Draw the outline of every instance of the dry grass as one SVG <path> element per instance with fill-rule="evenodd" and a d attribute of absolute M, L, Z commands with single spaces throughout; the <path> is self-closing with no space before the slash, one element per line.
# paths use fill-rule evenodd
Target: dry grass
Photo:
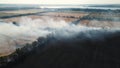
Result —
<path fill-rule="evenodd" d="M 56 12 L 51 12 L 47 13 L 43 13 L 43 15 L 42 16 L 38 15 L 21 16 L 24 17 L 28 17 L 32 19 L 40 19 L 44 20 L 44 19 L 49 17 L 56 21 L 61 21 L 62 20 L 68 22 L 68 23 L 76 20 L 84 16 L 88 15 L 88 13 L 80 13 L 82 12 L 76 13 L 72 13 L 68 12 L 70 13 Z M 110 27 L 110 28 L 114 27 L 118 27 L 119 29 L 120 25 L 120 22 L 108 21 L 102 21 L 88 20 L 83 20 L 78 24 L 91 27 L 104 27 L 102 28 L 106 27 Z M 8 45 L 9 44 L 2 44 L 4 45 L 0 45 L 0 56 L 3 56 L 8 55 L 15 51 L 16 50 L 12 49 L 14 47 L 9 45 L 11 44 Z M 34 13 L 39 12 L 41 11 L 35 10 L 22 10 L 18 11 L 14 11 L 4 12 L 5 13 L 0 12 L 0 16 L 10 15 L 19 14 Z M 15 22 L 13 21 L 18 22 L 21 20 L 21 17 L 13 17 L 14 18 L 1 19 L 4 20 L 6 22 Z M 104 18 L 104 14 L 94 13 L 96 14 L 91 14 L 91 16 L 95 16 L 99 17 L 103 16 Z M 17 43 L 20 44 L 24 44 L 27 42 L 23 40 L 17 40 Z M 31 39 L 34 37 L 30 38 Z M 119 16 L 118 14 L 117 16 Z M 109 17 L 108 15 L 107 17 Z M 31 40 L 30 42 L 32 42 Z M 14 43 L 10 43 L 12 44 Z"/>

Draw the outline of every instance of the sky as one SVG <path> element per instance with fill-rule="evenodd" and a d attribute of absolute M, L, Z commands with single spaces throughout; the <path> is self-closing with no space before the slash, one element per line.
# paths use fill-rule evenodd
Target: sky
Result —
<path fill-rule="evenodd" d="M 120 4 L 120 0 L 0 0 L 0 3 L 5 4 Z"/>

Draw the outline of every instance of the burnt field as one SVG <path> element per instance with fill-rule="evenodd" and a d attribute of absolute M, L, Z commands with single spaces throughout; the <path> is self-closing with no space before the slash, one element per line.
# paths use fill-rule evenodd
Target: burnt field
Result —
<path fill-rule="evenodd" d="M 92 9 L 58 9 L 54 11 L 52 10 L 45 9 L 45 12 L 44 10 L 40 11 L 33 10 L 29 10 L 13 11 L 7 12 L 9 11 L 3 12 L 6 14 L 0 13 L 3 14 L 0 18 L 3 21 L 0 21 L 0 38 L 1 36 L 0 43 L 0 68 L 119 68 L 120 66 L 120 15 L 119 10 L 112 10 Z M 25 12 L 24 14 L 22 13 Z"/>
<path fill-rule="evenodd" d="M 56 68 L 74 68 L 74 67 L 78 68 L 82 67 L 83 68 L 105 68 L 103 67 L 110 68 L 119 68 L 120 64 L 120 56 L 119 52 L 120 38 L 120 31 L 117 31 L 117 29 L 114 33 L 114 31 L 104 30 L 88 30 L 85 32 L 80 32 L 75 35 L 76 36 L 68 37 L 62 37 L 62 34 L 61 37 L 54 35 L 50 35 L 45 38 L 41 37 L 35 42 L 31 43 L 33 44 L 28 44 L 24 47 L 20 49 L 19 49 L 12 55 L 9 56 L 9 59 L 13 60 L 12 61 L 6 65 L 7 64 L 4 64 L 5 62 L 5 58 L 4 60 L 3 65 L 5 65 L 3 68 L 35 68 L 51 68 L 49 67 Z"/>

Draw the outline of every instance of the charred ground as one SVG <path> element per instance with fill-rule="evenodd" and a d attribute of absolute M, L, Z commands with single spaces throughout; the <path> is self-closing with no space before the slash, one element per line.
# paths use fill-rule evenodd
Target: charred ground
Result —
<path fill-rule="evenodd" d="M 38 41 L 34 42 L 32 45 L 25 46 L 25 47 L 21 49 L 16 51 L 17 56 L 18 54 L 17 58 L 19 58 L 20 59 L 13 61 L 15 62 L 9 63 L 8 63 L 7 67 L 6 66 L 2 68 L 72 68 L 76 67 L 77 68 L 113 68 L 119 68 L 120 66 L 120 56 L 119 52 L 120 38 L 120 32 L 108 32 L 110 31 L 105 32 L 104 30 L 102 31 L 94 30 L 96 31 L 88 31 L 87 33 L 90 35 L 90 36 L 87 36 L 84 32 L 78 33 L 79 34 L 71 38 L 57 38 L 53 35 L 50 35 L 46 38 L 39 38 Z M 101 34 L 97 36 L 93 36 L 97 33 L 96 32 L 100 33 Z M 95 38 L 92 38 L 90 37 L 91 36 Z"/>

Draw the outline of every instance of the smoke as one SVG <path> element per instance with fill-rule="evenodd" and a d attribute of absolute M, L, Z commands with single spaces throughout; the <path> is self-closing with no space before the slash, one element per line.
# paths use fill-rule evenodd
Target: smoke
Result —
<path fill-rule="evenodd" d="M 119 31 L 119 29 L 103 29 L 99 27 L 98 28 L 96 27 L 88 27 L 80 25 L 77 25 L 70 23 L 63 21 L 65 20 L 57 21 L 52 18 L 46 17 L 42 19 L 33 19 L 26 17 L 22 17 L 19 22 L 14 23 L 10 22 L 8 23 L 4 22 L 0 22 L 0 54 L 9 53 L 13 52 L 16 48 L 21 48 L 24 44 L 29 43 L 31 43 L 37 39 L 37 38 L 42 37 L 47 37 L 49 35 L 54 35 L 54 37 L 58 39 L 62 38 L 66 39 L 71 38 L 79 34 L 81 37 L 81 39 L 85 39 L 85 37 L 91 38 L 91 40 L 94 39 L 96 39 L 96 37 L 100 37 L 102 41 L 104 39 L 103 35 L 107 33 L 107 34 L 117 32 L 115 31 Z M 96 31 L 93 33 L 91 33 L 91 31 Z"/>

